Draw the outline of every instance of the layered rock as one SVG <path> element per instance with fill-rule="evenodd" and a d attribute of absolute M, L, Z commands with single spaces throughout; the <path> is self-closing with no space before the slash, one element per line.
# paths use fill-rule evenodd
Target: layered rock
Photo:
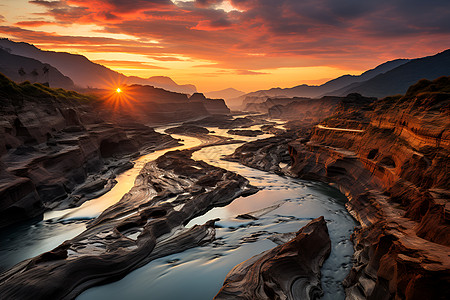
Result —
<path fill-rule="evenodd" d="M 228 133 L 228 134 L 244 136 L 255 137 L 259 135 L 263 135 L 264 134 L 262 130 L 230 130 L 226 132 Z"/>
<path fill-rule="evenodd" d="M 214 220 L 203 225 L 190 228 L 184 227 L 191 219 L 204 213 L 215 206 L 223 206 L 240 196 L 244 196 L 258 191 L 245 178 L 229 171 L 209 165 L 201 161 L 195 161 L 190 158 L 193 150 L 169 152 L 156 160 L 145 165 L 135 182 L 135 186 L 118 202 L 102 213 L 99 217 L 89 224 L 87 230 L 76 237 L 65 242 L 53 250 L 22 262 L 0 276 L 0 293 L 4 299 L 71 299 L 89 287 L 120 278 L 126 274 L 156 258 L 166 256 L 211 241 L 214 237 Z"/>
<path fill-rule="evenodd" d="M 279 98 L 269 98 L 265 101 L 261 103 L 257 103 L 249 102 L 251 98 L 246 101 L 243 102 L 247 104 L 245 106 L 244 111 L 255 112 L 264 113 L 268 113 L 270 109 L 271 108 L 278 105 L 284 106 L 288 105 L 293 102 L 302 101 L 308 101 L 313 99 L 301 97 L 285 98 L 280 98 L 282 97 Z"/>
<path fill-rule="evenodd" d="M 221 115 L 214 115 L 202 118 L 194 121 L 189 121 L 185 123 L 187 124 L 211 127 L 217 127 L 221 129 L 226 129 L 247 128 L 256 125 L 266 124 L 271 123 L 259 116 L 249 116 L 233 118 L 233 116 L 220 114 Z"/>
<path fill-rule="evenodd" d="M 189 101 L 195 103 L 195 102 L 199 102 L 203 104 L 208 112 L 212 114 L 230 114 L 230 110 L 223 99 L 213 99 L 207 98 L 201 93 L 194 93 L 189 99 Z"/>
<path fill-rule="evenodd" d="M 353 268 L 344 283 L 348 299 L 445 299 L 450 292 L 450 231 L 448 214 L 450 178 L 448 174 L 450 151 L 449 146 L 450 118 L 450 77 L 443 77 L 432 82 L 423 80 L 411 87 L 404 96 L 389 97 L 372 103 L 368 101 L 343 103 L 336 108 L 336 113 L 314 128 L 310 137 L 300 132 L 294 140 L 286 139 L 266 148 L 267 152 L 260 156 L 265 163 L 255 162 L 246 155 L 247 151 L 240 149 L 232 156 L 250 166 L 274 165 L 272 157 L 279 155 L 278 150 L 287 146 L 292 160 L 290 168 L 281 169 L 284 173 L 302 178 L 325 181 L 338 187 L 350 199 L 346 206 L 349 211 L 361 225 L 352 236 L 355 250 Z M 259 141 L 245 146 L 258 148 Z"/>
<path fill-rule="evenodd" d="M 214 299 L 318 299 L 323 294 L 320 283 L 320 267 L 331 252 L 331 244 L 325 219 L 321 217 L 312 221 L 297 232 L 295 237 L 288 242 L 253 257 L 234 267 L 227 276 L 221 289 Z"/>
<path fill-rule="evenodd" d="M 115 183 L 114 178 L 117 173 L 131 167 L 130 155 L 151 151 L 158 148 L 176 145 L 176 141 L 169 136 L 156 133 L 153 129 L 138 123 L 129 123 L 125 125 L 106 123 L 96 112 L 94 99 L 72 92 L 50 89 L 42 85 L 23 84 L 18 85 L 1 76 L 0 81 L 2 92 L 0 114 L 2 118 L 0 125 L 0 153 L 1 157 L 0 172 L 0 227 L 39 215 L 47 208 L 74 206 L 108 191 Z"/>
<path fill-rule="evenodd" d="M 338 110 L 338 108 L 349 103 L 364 104 L 372 102 L 376 99 L 374 98 L 367 98 L 357 94 L 351 94 L 345 97 L 338 97 L 326 96 L 319 99 L 297 99 L 293 98 L 289 104 L 285 105 L 281 105 L 281 104 L 270 107 L 268 111 L 270 117 L 280 119 L 301 121 L 303 125 L 309 124 L 311 125 L 315 124 L 332 115 Z"/>

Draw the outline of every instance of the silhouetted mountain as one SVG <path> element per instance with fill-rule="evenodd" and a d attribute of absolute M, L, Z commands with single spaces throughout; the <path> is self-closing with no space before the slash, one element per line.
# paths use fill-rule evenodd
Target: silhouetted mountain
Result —
<path fill-rule="evenodd" d="M 418 80 L 423 79 L 433 80 L 441 76 L 445 76 L 450 75 L 450 49 L 435 55 L 422 58 L 414 59 L 387 72 L 376 76 L 364 82 L 356 83 L 326 94 L 331 95 L 343 96 L 352 93 L 359 93 L 363 95 L 381 98 L 390 95 L 399 94 L 403 94 L 407 91 L 408 87 L 417 82 Z"/>
<path fill-rule="evenodd" d="M 69 77 L 65 76 L 56 68 L 48 64 L 44 64 L 37 60 L 22 56 L 12 54 L 5 50 L 0 49 L 0 73 L 2 73 L 14 81 L 19 82 L 29 81 L 33 83 L 37 82 L 40 83 L 48 83 L 52 87 L 57 87 L 70 89 L 74 89 L 74 83 Z"/>
<path fill-rule="evenodd" d="M 204 93 L 206 97 L 211 98 L 218 98 L 227 100 L 241 96 L 245 94 L 245 92 L 240 91 L 233 88 L 229 88 L 225 89 L 217 91 L 213 91 Z"/>
<path fill-rule="evenodd" d="M 169 78 L 160 76 L 152 77 L 146 79 L 138 77 L 128 77 L 118 72 L 112 70 L 102 65 L 93 62 L 81 55 L 67 53 L 63 52 L 47 51 L 41 50 L 33 45 L 22 42 L 16 42 L 6 39 L 0 39 L 0 47 L 7 49 L 10 53 L 35 59 L 53 66 L 59 70 L 65 75 L 70 77 L 76 85 L 82 88 L 92 87 L 99 88 L 111 88 L 111 85 L 124 83 L 133 84 L 151 85 L 173 91 L 191 94 L 197 91 L 194 85 L 179 85 Z"/>
<path fill-rule="evenodd" d="M 226 104 L 233 106 L 247 105 L 249 103 L 260 103 L 265 101 L 269 98 L 280 98 L 303 97 L 316 98 L 324 94 L 326 94 L 337 89 L 368 80 L 380 74 L 384 73 L 408 62 L 408 59 L 398 59 L 386 62 L 378 66 L 359 75 L 344 75 L 318 86 L 312 86 L 304 84 L 290 88 L 274 88 L 267 90 L 261 90 L 254 92 L 252 92 L 231 100 Z"/>
<path fill-rule="evenodd" d="M 128 82 L 133 84 L 150 85 L 156 87 L 165 89 L 171 91 L 180 93 L 191 94 L 195 93 L 197 90 L 195 86 L 191 84 L 179 85 L 173 80 L 169 77 L 165 76 L 153 76 L 146 79 L 134 76 L 128 76 Z"/>

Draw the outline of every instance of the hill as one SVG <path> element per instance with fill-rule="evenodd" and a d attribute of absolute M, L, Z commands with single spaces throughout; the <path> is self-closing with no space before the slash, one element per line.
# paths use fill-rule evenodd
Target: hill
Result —
<path fill-rule="evenodd" d="M 74 83 L 69 77 L 65 76 L 56 68 L 48 64 L 41 63 L 40 61 L 30 58 L 12 54 L 0 48 L 0 73 L 4 74 L 13 80 L 19 82 L 28 81 L 32 82 L 47 83 L 51 86 L 70 89 L 74 89 Z"/>
<path fill-rule="evenodd" d="M 206 97 L 215 99 L 218 98 L 227 100 L 241 96 L 245 94 L 245 92 L 240 91 L 233 88 L 229 88 L 225 89 L 217 91 L 213 91 L 204 93 Z"/>
<path fill-rule="evenodd" d="M 108 88 L 113 83 L 117 84 L 122 83 L 148 85 L 162 88 L 173 91 L 191 94 L 197 90 L 194 85 L 178 85 L 171 78 L 159 76 L 147 78 L 133 77 L 128 77 L 118 72 L 112 70 L 102 65 L 93 62 L 81 55 L 68 53 L 64 52 L 46 51 L 40 49 L 31 44 L 20 42 L 14 42 L 8 39 L 0 39 L 0 47 L 8 51 L 13 54 L 31 58 L 52 65 L 65 75 L 71 78 L 78 87 L 83 88 Z"/>
<path fill-rule="evenodd" d="M 412 60 L 393 69 L 385 73 L 376 76 L 366 81 L 348 86 L 326 94 L 331 95 L 343 96 L 351 93 L 359 93 L 363 95 L 381 98 L 389 95 L 400 94 L 404 94 L 409 87 L 421 79 L 433 80 L 441 76 L 445 76 L 450 75 L 450 49 L 432 56 L 425 57 Z"/>
<path fill-rule="evenodd" d="M 249 93 L 231 100 L 228 104 L 234 106 L 241 106 L 244 102 L 244 106 L 250 103 L 257 103 L 266 101 L 269 98 L 282 98 L 301 97 L 316 98 L 333 91 L 354 84 L 365 81 L 391 70 L 408 62 L 408 59 L 398 59 L 389 61 L 382 64 L 359 75 L 344 75 L 318 86 L 312 86 L 304 84 L 289 88 L 274 88 L 267 90 L 261 90 Z"/>

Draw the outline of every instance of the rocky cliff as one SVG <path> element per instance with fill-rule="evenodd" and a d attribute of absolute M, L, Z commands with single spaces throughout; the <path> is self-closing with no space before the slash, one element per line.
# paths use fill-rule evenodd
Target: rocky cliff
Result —
<path fill-rule="evenodd" d="M 199 102 L 203 104 L 208 112 L 212 114 L 230 114 L 230 110 L 223 99 L 213 99 L 207 98 L 201 93 L 194 93 L 189 99 L 191 103 L 194 103 Z"/>
<path fill-rule="evenodd" d="M 146 124 L 159 124 L 181 122 L 200 118 L 214 114 L 229 114 L 230 112 L 223 99 L 211 99 L 205 98 L 203 94 L 195 93 L 190 97 L 188 95 L 169 91 L 151 86 L 145 85 L 122 85 L 120 94 L 115 92 L 115 87 L 110 90 L 88 90 L 88 92 L 103 100 L 103 103 L 99 103 L 99 110 L 103 118 L 116 122 L 127 123 L 131 121 L 137 121 Z"/>
<path fill-rule="evenodd" d="M 297 232 L 295 238 L 284 244 L 255 256 L 234 267 L 227 276 L 223 286 L 214 299 L 218 300 L 233 299 L 318 299 L 323 295 L 320 283 L 320 268 L 331 251 L 331 244 L 324 216 L 313 220 Z"/>
<path fill-rule="evenodd" d="M 129 162 L 129 156 L 136 153 L 176 144 L 174 140 L 168 136 L 157 133 L 151 128 L 137 123 L 122 125 L 105 122 L 98 114 L 98 104 L 95 99 L 62 89 L 51 89 L 43 85 L 26 83 L 18 85 L 0 74 L 0 157 L 0 227 L 39 215 L 47 208 L 74 206 L 109 190 L 115 183 L 114 178 L 116 173 L 132 166 Z"/>
<path fill-rule="evenodd" d="M 255 167 L 276 170 L 282 156 L 277 152 L 287 147 L 291 157 L 291 166 L 280 169 L 285 173 L 303 178 L 325 181 L 338 187 L 349 199 L 346 207 L 360 224 L 352 236 L 355 250 L 353 268 L 344 283 L 348 299 L 445 299 L 450 293 L 450 258 L 449 193 L 450 179 L 448 172 L 450 165 L 450 77 L 443 77 L 433 81 L 422 80 L 409 88 L 405 95 L 385 98 L 374 102 L 346 101 L 337 106 L 334 114 L 313 128 L 312 132 L 291 130 L 287 133 L 289 137 L 276 146 L 265 147 L 270 152 L 260 156 L 266 163 L 258 163 L 245 157 L 246 149 L 239 149 L 231 158 Z M 254 142 L 256 148 L 269 141 Z"/>

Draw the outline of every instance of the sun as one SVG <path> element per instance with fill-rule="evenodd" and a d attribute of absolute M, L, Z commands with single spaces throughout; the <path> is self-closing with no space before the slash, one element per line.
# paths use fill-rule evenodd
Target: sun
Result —
<path fill-rule="evenodd" d="M 121 88 L 118 87 L 116 90 L 116 93 L 121 93 L 122 92 Z"/>

